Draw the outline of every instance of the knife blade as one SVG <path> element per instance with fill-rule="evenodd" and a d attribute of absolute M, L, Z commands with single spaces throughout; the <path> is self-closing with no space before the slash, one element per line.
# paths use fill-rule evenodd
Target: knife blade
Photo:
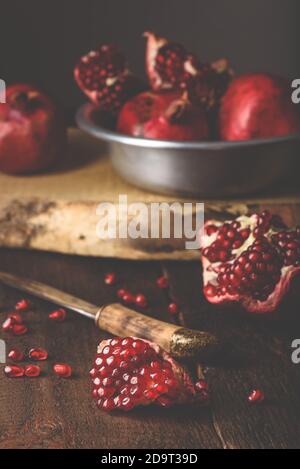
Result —
<path fill-rule="evenodd" d="M 96 324 L 99 328 L 112 334 L 123 337 L 128 336 L 140 337 L 155 342 L 174 356 L 178 358 L 196 358 L 205 361 L 210 359 L 222 349 L 220 342 L 216 337 L 208 332 L 189 329 L 173 324 L 161 321 L 139 313 L 126 307 L 119 303 L 114 303 L 101 306 L 97 306 L 85 301 L 65 292 L 43 283 L 4 272 L 0 272 L 0 281 L 9 286 L 73 311 L 94 320 Z"/>

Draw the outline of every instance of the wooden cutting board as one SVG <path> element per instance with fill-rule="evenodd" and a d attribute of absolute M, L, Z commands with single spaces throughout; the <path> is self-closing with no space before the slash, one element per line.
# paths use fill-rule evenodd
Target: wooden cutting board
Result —
<path fill-rule="evenodd" d="M 74 254 L 117 257 L 135 259 L 193 259 L 199 256 L 197 252 L 184 250 L 184 241 L 174 239 L 166 240 L 100 240 L 96 234 L 96 226 L 99 219 L 95 211 L 100 202 L 118 203 L 119 194 L 126 194 L 129 202 L 142 202 L 148 204 L 152 202 L 162 202 L 187 201 L 179 198 L 144 191 L 127 183 L 117 175 L 110 163 L 108 146 L 104 143 L 90 137 L 72 128 L 69 132 L 69 146 L 67 154 L 56 168 L 49 173 L 27 176 L 14 176 L 0 175 L 0 245 L 4 246 L 46 250 Z M 273 210 L 280 213 L 289 211 L 290 207 L 300 203 L 300 190 L 298 182 L 298 175 L 291 175 L 286 181 L 261 195 L 252 198 L 217 200 L 197 200 L 205 203 L 205 217 L 245 213 L 251 210 L 272 205 Z M 294 216 L 285 214 L 290 218 Z"/>

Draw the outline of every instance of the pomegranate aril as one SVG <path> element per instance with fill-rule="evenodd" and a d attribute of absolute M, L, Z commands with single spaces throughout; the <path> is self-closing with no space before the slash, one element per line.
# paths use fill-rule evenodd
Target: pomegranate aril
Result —
<path fill-rule="evenodd" d="M 28 354 L 29 358 L 38 361 L 42 361 L 47 360 L 48 356 L 48 352 L 44 349 L 40 348 L 31 348 Z"/>
<path fill-rule="evenodd" d="M 123 299 L 124 295 L 128 293 L 126 289 L 122 288 L 118 290 L 117 293 L 118 298 Z"/>
<path fill-rule="evenodd" d="M 21 315 L 20 314 L 16 312 L 17 313 L 10 313 L 8 317 L 11 318 L 14 323 L 22 324 L 23 323 L 23 319 Z"/>
<path fill-rule="evenodd" d="M 40 376 L 41 372 L 41 368 L 39 366 L 35 365 L 27 365 L 25 368 L 25 376 L 30 377 L 36 377 Z"/>
<path fill-rule="evenodd" d="M 125 304 L 133 304 L 135 302 L 135 298 L 134 297 L 131 293 L 128 292 L 124 294 L 123 298 L 122 298 Z"/>
<path fill-rule="evenodd" d="M 61 377 L 64 378 L 69 378 L 72 374 L 72 369 L 70 365 L 66 364 L 58 363 L 60 364 L 56 364 L 53 366 L 53 370 L 56 375 Z"/>
<path fill-rule="evenodd" d="M 31 306 L 31 302 L 27 299 L 22 299 L 15 305 L 15 309 L 19 311 L 24 311 L 28 310 Z"/>
<path fill-rule="evenodd" d="M 24 359 L 24 353 L 21 351 L 15 348 L 16 349 L 11 349 L 8 354 L 8 358 L 14 361 L 18 361 L 17 362 L 25 360 Z"/>
<path fill-rule="evenodd" d="M 162 289 L 165 289 L 169 287 L 169 283 L 167 278 L 164 276 L 160 276 L 162 277 L 159 277 L 156 281 L 157 286 Z"/>
<path fill-rule="evenodd" d="M 4 371 L 5 375 L 8 377 L 12 378 L 16 378 L 24 376 L 24 368 L 15 365 L 11 365 L 9 366 L 5 366 Z"/>
<path fill-rule="evenodd" d="M 147 305 L 147 300 L 145 296 L 146 295 L 141 294 L 137 294 L 135 297 L 135 303 L 138 307 L 145 308 Z"/>
<path fill-rule="evenodd" d="M 262 390 L 258 389 L 252 390 L 248 397 L 248 401 L 252 403 L 260 403 L 264 401 L 265 400 L 265 396 Z"/>
<path fill-rule="evenodd" d="M 66 314 L 67 314 L 65 309 L 61 308 L 53 311 L 48 315 L 49 319 L 59 322 L 63 322 L 66 318 Z"/>
<path fill-rule="evenodd" d="M 174 315 L 178 314 L 179 310 L 178 304 L 173 302 L 168 305 L 168 311 L 170 315 Z"/>
<path fill-rule="evenodd" d="M 114 285 L 116 283 L 117 279 L 117 277 L 115 273 L 113 272 L 109 273 L 107 273 L 104 278 L 104 281 L 106 285 Z"/>
<path fill-rule="evenodd" d="M 2 326 L 2 330 L 6 332 L 9 331 L 11 331 L 12 327 L 15 323 L 15 321 L 10 317 L 9 317 L 3 322 Z"/>
<path fill-rule="evenodd" d="M 28 331 L 28 327 L 23 324 L 13 324 L 10 330 L 13 335 L 23 335 L 27 333 Z"/>

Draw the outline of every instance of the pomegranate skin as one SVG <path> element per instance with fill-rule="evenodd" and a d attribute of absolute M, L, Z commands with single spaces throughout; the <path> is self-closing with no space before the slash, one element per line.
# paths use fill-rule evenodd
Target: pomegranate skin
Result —
<path fill-rule="evenodd" d="M 220 139 L 229 141 L 258 139 L 261 138 L 278 137 L 300 132 L 300 114 L 298 108 L 291 102 L 291 93 L 289 84 L 285 79 L 267 74 L 248 74 L 235 79 L 231 84 L 222 99 L 219 117 L 219 129 Z"/>
<path fill-rule="evenodd" d="M 188 102 L 180 93 L 176 92 L 157 93 L 151 92 L 145 92 L 138 95 L 124 105 L 120 112 L 117 123 L 117 130 L 121 133 L 137 137 L 141 137 L 153 139 L 185 141 L 205 140 L 209 138 L 209 129 L 206 115 L 202 109 Z"/>
<path fill-rule="evenodd" d="M 62 118 L 58 110 L 49 98 L 43 93 L 35 87 L 27 84 L 15 84 L 7 87 L 6 96 L 6 103 L 0 105 L 0 171 L 10 174 L 26 174 L 41 171 L 46 169 L 54 163 L 63 153 L 66 143 L 66 128 Z"/>

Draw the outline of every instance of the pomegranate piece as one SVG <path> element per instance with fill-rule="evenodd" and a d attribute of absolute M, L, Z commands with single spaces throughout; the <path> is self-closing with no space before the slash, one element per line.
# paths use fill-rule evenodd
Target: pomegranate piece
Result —
<path fill-rule="evenodd" d="M 196 56 L 190 53 L 181 45 L 158 36 L 150 32 L 143 33 L 147 39 L 146 54 L 146 69 L 151 87 L 154 91 L 162 91 L 187 90 L 192 102 L 202 105 L 207 109 L 217 106 L 221 97 L 226 90 L 232 78 L 233 74 L 226 59 L 221 59 L 210 64 L 203 64 L 198 60 Z"/>
<path fill-rule="evenodd" d="M 209 221 L 205 224 L 201 250 L 202 256 L 204 289 L 204 293 L 208 301 L 212 303 L 226 303 L 236 302 L 242 305 L 245 310 L 254 313 L 270 313 L 275 311 L 289 290 L 292 281 L 300 272 L 300 228 L 288 229 L 279 217 L 265 210 L 260 214 L 254 214 L 250 216 L 240 216 L 236 220 L 224 222 Z"/>
<path fill-rule="evenodd" d="M 117 277 L 115 273 L 113 272 L 111 273 L 107 273 L 104 278 L 104 283 L 107 285 L 114 285 L 117 281 Z"/>
<path fill-rule="evenodd" d="M 8 377 L 10 378 L 14 378 L 23 377 L 24 375 L 24 368 L 21 367 L 16 365 L 8 365 L 10 366 L 5 366 L 4 370 L 4 374 Z"/>
<path fill-rule="evenodd" d="M 8 358 L 12 360 L 17 362 L 25 360 L 24 359 L 24 353 L 21 351 L 15 348 L 16 349 L 11 349 L 8 354 Z"/>
<path fill-rule="evenodd" d="M 117 130 L 122 133 L 137 137 L 142 137 L 154 139 L 186 141 L 204 140 L 209 138 L 209 130 L 207 116 L 202 108 L 191 103 L 186 92 L 182 93 L 175 92 L 163 93 L 143 92 L 127 102 L 120 111 L 117 123 Z"/>
<path fill-rule="evenodd" d="M 178 314 L 179 310 L 177 303 L 170 303 L 168 306 L 168 310 L 169 314 L 174 315 Z"/>
<path fill-rule="evenodd" d="M 137 294 L 135 297 L 135 302 L 136 306 L 143 308 L 147 307 L 148 304 L 147 299 L 144 294 Z"/>
<path fill-rule="evenodd" d="M 25 368 L 24 372 L 25 376 L 30 377 L 39 377 L 41 373 L 41 369 L 39 366 L 35 365 L 26 365 Z"/>
<path fill-rule="evenodd" d="M 26 299 L 22 299 L 15 305 L 15 309 L 18 311 L 26 311 L 31 307 L 31 303 L 30 301 Z"/>
<path fill-rule="evenodd" d="M 12 174 L 22 174 L 36 172 L 46 169 L 61 157 L 65 149 L 66 141 L 66 129 L 61 116 L 57 108 L 48 97 L 35 87 L 24 84 L 16 84 L 6 88 L 6 103 L 0 105 L 0 171 Z"/>
<path fill-rule="evenodd" d="M 267 74 L 254 74 L 250 75 L 244 75 L 236 79 L 232 82 L 222 100 L 219 118 L 219 131 L 221 139 L 230 141 L 237 140 L 245 140 L 274 137 L 278 137 L 299 132 L 300 128 L 300 116 L 299 109 L 291 102 L 291 91 L 289 82 L 281 78 Z"/>
<path fill-rule="evenodd" d="M 48 353 L 45 349 L 41 348 L 33 348 L 29 351 L 28 355 L 30 359 L 38 361 L 43 361 L 48 359 Z"/>
<path fill-rule="evenodd" d="M 64 378 L 69 378 L 72 374 L 72 369 L 70 365 L 63 363 L 58 363 L 53 365 L 53 370 L 56 375 L 61 377 Z"/>
<path fill-rule="evenodd" d="M 109 411 L 117 409 L 127 411 L 137 406 L 155 404 L 163 406 L 168 406 L 198 400 L 200 396 L 191 379 L 183 367 L 174 361 L 170 356 L 157 345 L 148 341 L 131 337 L 117 338 L 102 341 L 98 348 L 93 367 L 90 373 L 93 384 L 93 390 L 92 394 L 96 401 L 99 408 Z"/>
<path fill-rule="evenodd" d="M 162 276 L 158 278 L 157 277 L 156 284 L 157 286 L 162 289 L 167 289 L 169 287 L 169 283 L 167 278 L 163 276 Z"/>
<path fill-rule="evenodd" d="M 125 58 L 118 48 L 110 44 L 104 44 L 97 50 L 91 51 L 80 59 L 74 71 L 74 78 L 79 87 L 91 101 L 97 105 L 102 109 L 113 113 L 118 112 L 122 105 L 130 98 L 142 90 L 144 87 L 140 81 L 129 70 Z"/>
<path fill-rule="evenodd" d="M 11 327 L 10 332 L 14 335 L 23 335 L 27 333 L 28 331 L 28 329 L 26 325 L 24 324 L 13 324 Z"/>
<path fill-rule="evenodd" d="M 255 389 L 250 393 L 248 397 L 248 401 L 251 403 L 260 403 L 264 401 L 265 400 L 265 396 L 262 390 L 258 389 Z"/>
<path fill-rule="evenodd" d="M 66 319 L 66 315 L 67 315 L 66 311 L 64 308 L 60 308 L 57 310 L 52 311 L 49 315 L 48 314 L 49 319 L 54 320 L 52 321 L 62 322 Z"/>

